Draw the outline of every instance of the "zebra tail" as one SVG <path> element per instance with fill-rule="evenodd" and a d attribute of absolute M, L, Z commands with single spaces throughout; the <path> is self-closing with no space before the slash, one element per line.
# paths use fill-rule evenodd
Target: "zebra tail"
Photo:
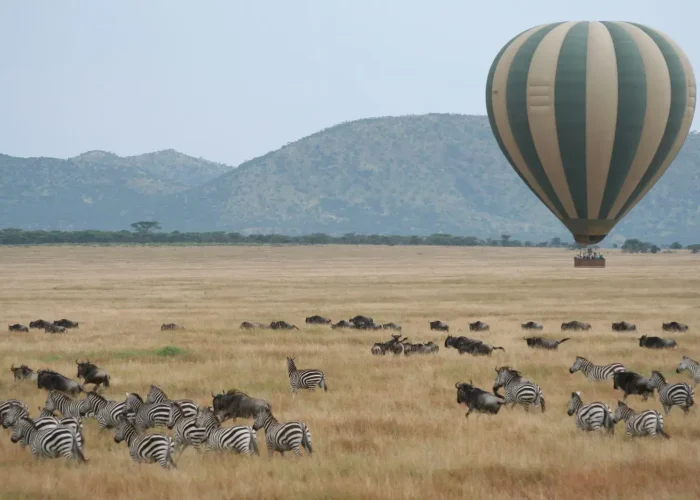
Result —
<path fill-rule="evenodd" d="M 328 390 L 328 388 L 325 376 L 325 374 L 322 379 L 322 385 L 324 392 L 327 392 Z"/>
<path fill-rule="evenodd" d="M 104 386 L 107 388 L 111 387 L 110 386 L 110 378 L 111 377 L 107 376 L 104 382 Z"/>
<path fill-rule="evenodd" d="M 694 404 L 694 399 L 692 389 L 690 390 L 692 391 L 688 393 L 686 400 L 686 406 L 689 408 L 693 406 Z"/>
<path fill-rule="evenodd" d="M 78 430 L 71 428 L 73 440 L 72 450 L 72 454 L 73 458 L 80 462 L 87 462 L 83 454 L 78 441 L 77 434 Z"/>
<path fill-rule="evenodd" d="M 168 444 L 166 454 L 166 464 L 168 464 L 173 468 L 177 468 L 172 456 L 175 444 L 172 438 L 168 437 Z"/>
<path fill-rule="evenodd" d="M 311 438 L 309 428 L 304 424 L 303 428 L 302 439 L 302 446 L 307 450 L 309 454 L 312 454 Z"/>
<path fill-rule="evenodd" d="M 657 417 L 656 428 L 657 432 L 667 439 L 670 439 L 670 437 L 663 429 L 663 423 L 662 417 L 660 413 L 657 413 Z"/>
<path fill-rule="evenodd" d="M 259 455 L 259 451 L 256 436 L 256 432 L 251 426 L 250 428 L 250 448 L 251 454 Z"/>

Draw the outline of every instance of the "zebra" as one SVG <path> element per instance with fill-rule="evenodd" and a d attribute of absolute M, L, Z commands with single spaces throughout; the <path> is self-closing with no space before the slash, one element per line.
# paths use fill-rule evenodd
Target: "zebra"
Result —
<path fill-rule="evenodd" d="M 614 435 L 614 421 L 612 410 L 605 404 L 601 402 L 596 402 L 584 404 L 580 396 L 580 391 L 571 392 L 571 397 L 569 402 L 568 415 L 572 416 L 575 412 L 576 416 L 576 425 L 579 430 L 586 431 L 605 431 Z"/>
<path fill-rule="evenodd" d="M 505 392 L 504 398 L 506 403 L 512 403 L 511 409 L 517 404 L 522 405 L 529 412 L 529 405 L 541 407 L 541 412 L 545 413 L 545 400 L 540 386 L 530 381 L 524 379 L 518 371 L 506 366 L 495 369 L 497 373 L 493 388 L 494 394 L 501 396 L 497 392 L 500 387 L 503 387 Z"/>
<path fill-rule="evenodd" d="M 162 426 L 166 426 L 170 418 L 170 403 L 144 403 L 140 395 L 133 393 L 126 393 L 125 410 L 134 412 L 133 423 L 134 427 L 140 432 L 152 427 Z"/>
<path fill-rule="evenodd" d="M 680 406 L 686 415 L 694 404 L 694 390 L 690 385 L 684 382 L 676 383 L 667 383 L 665 379 L 661 373 L 657 371 L 652 371 L 649 385 L 657 389 L 659 396 L 659 400 L 667 416 L 673 406 Z"/>
<path fill-rule="evenodd" d="M 13 399 L 5 401 L 0 401 L 0 422 L 3 422 L 6 414 L 9 411 L 14 407 L 19 407 L 24 409 L 24 411 L 28 413 L 28 408 L 26 404 L 19 400 Z"/>
<path fill-rule="evenodd" d="M 614 418 L 615 424 L 621 420 L 625 420 L 625 429 L 627 437 L 642 436 L 649 435 L 654 439 L 660 434 L 667 439 L 671 438 L 663 429 L 664 422 L 663 417 L 658 411 L 650 409 L 636 412 L 622 401 L 618 401 L 618 405 L 615 411 Z"/>
<path fill-rule="evenodd" d="M 687 356 L 683 356 L 679 364 L 676 369 L 676 373 L 680 373 L 686 370 L 690 373 L 693 383 L 694 388 L 700 381 L 700 363 L 692 359 Z"/>
<path fill-rule="evenodd" d="M 615 373 L 625 371 L 627 370 L 624 365 L 620 363 L 613 363 L 606 365 L 595 365 L 591 362 L 583 357 L 577 356 L 574 363 L 569 370 L 571 374 L 581 370 L 589 381 L 600 381 L 612 378 Z"/>
<path fill-rule="evenodd" d="M 12 443 L 23 441 L 30 447 L 31 454 L 38 458 L 58 458 L 59 456 L 80 462 L 86 462 L 77 438 L 75 429 L 68 426 L 61 425 L 56 427 L 51 428 L 37 429 L 34 422 L 30 418 L 22 417 L 15 424 L 11 438 Z"/>
<path fill-rule="evenodd" d="M 86 412 L 94 413 L 96 417 L 100 431 L 116 427 L 118 417 L 124 413 L 125 406 L 125 402 L 108 400 L 102 396 L 94 392 L 87 393 L 85 407 Z"/>
<path fill-rule="evenodd" d="M 220 423 L 214 412 L 213 408 L 201 408 L 195 420 L 196 426 L 203 429 L 205 434 L 205 449 L 208 451 L 232 451 L 236 453 L 252 455 L 259 455 L 257 440 L 257 434 L 253 427 L 244 425 L 225 428 L 220 428 Z"/>
<path fill-rule="evenodd" d="M 174 444 L 172 439 L 168 436 L 161 434 L 143 434 L 139 435 L 136 428 L 122 415 L 118 418 L 118 422 L 115 431 L 114 442 L 119 443 L 126 440 L 130 455 L 134 463 L 152 463 L 157 462 L 164 468 L 177 468 L 172 457 L 174 450 Z"/>
<path fill-rule="evenodd" d="M 306 449 L 310 456 L 312 452 L 311 439 L 310 431 L 305 423 L 298 421 L 292 421 L 280 424 L 270 411 L 266 410 L 262 410 L 255 417 L 253 426 L 253 430 L 258 430 L 264 428 L 268 457 L 272 457 L 274 451 L 278 451 L 282 457 L 285 451 L 292 450 L 296 456 L 301 456 L 300 449 L 302 447 Z"/>
<path fill-rule="evenodd" d="M 199 451 L 201 446 L 206 440 L 207 434 L 205 428 L 196 425 L 195 417 L 186 417 L 179 403 L 175 402 L 170 402 L 170 416 L 167 424 L 167 428 L 174 431 L 173 435 L 174 447 L 175 450 L 182 449 L 180 456 L 188 446 L 192 446 Z"/>
<path fill-rule="evenodd" d="M 170 400 L 162 389 L 156 386 L 151 385 L 145 401 L 146 404 L 155 403 L 169 403 L 173 401 L 177 403 L 184 414 L 185 417 L 195 417 L 200 406 L 193 401 L 188 399 L 176 400 Z"/>
<path fill-rule="evenodd" d="M 306 389 L 314 391 L 316 384 L 323 389 L 325 393 L 328 390 L 325 375 L 321 370 L 315 369 L 306 369 L 298 370 L 294 362 L 294 358 L 287 357 L 287 369 L 290 383 L 293 395 L 296 394 L 297 389 Z"/>
<path fill-rule="evenodd" d="M 64 394 L 51 389 L 48 394 L 44 407 L 48 412 L 58 411 L 65 417 L 75 417 L 79 418 L 85 414 L 85 407 L 86 400 L 75 400 Z"/>

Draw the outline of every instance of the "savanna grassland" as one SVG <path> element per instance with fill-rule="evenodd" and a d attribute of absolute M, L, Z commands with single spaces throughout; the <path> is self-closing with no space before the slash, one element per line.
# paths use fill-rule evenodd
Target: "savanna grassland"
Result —
<path fill-rule="evenodd" d="M 161 498 L 333 498 L 550 498 L 696 498 L 700 493 L 700 409 L 696 406 L 687 417 L 676 407 L 664 421 L 671 440 L 627 440 L 621 423 L 612 438 L 580 433 L 566 411 L 570 392 L 580 390 L 584 403 L 599 399 L 614 407 L 622 393 L 613 390 L 611 381 L 595 384 L 567 371 L 578 354 L 600 364 L 618 361 L 645 375 L 657 368 L 671 381 L 689 381 L 688 375 L 674 373 L 682 354 L 700 359 L 700 257 L 684 253 L 632 256 L 609 252 L 608 269 L 573 269 L 572 251 L 539 249 L 314 246 L 310 247 L 0 247 L 0 316 L 5 324 L 65 318 L 80 321 L 80 328 L 61 335 L 5 332 L 0 339 L 0 399 L 22 398 L 35 416 L 46 395 L 34 382 L 14 383 L 9 367 L 23 362 L 35 369 L 51 368 L 75 378 L 75 358 L 88 358 L 111 373 L 113 386 L 104 392 L 109 399 L 123 399 L 125 391 L 146 395 L 151 383 L 162 387 L 171 398 L 191 398 L 203 405 L 211 403 L 211 393 L 233 388 L 268 399 L 278 420 L 304 420 L 311 430 L 314 453 L 311 457 L 267 457 L 263 430 L 257 431 L 261 457 L 200 455 L 190 448 L 177 460 L 178 470 L 166 471 L 156 465 L 133 465 L 125 444 L 115 444 L 111 432 L 98 433 L 96 421 L 84 421 L 86 465 L 78 466 L 59 460 L 40 462 L 9 440 L 9 431 L 0 430 L 0 498 L 82 499 Z M 475 415 L 464 419 L 466 409 L 456 404 L 455 383 L 469 381 L 490 391 L 495 366 L 509 363 L 543 388 L 547 412 L 503 409 L 497 416 Z M 372 342 L 388 339 L 389 332 L 361 332 L 305 326 L 304 317 L 319 313 L 336 321 L 364 313 L 382 322 L 397 321 L 411 341 L 434 341 L 441 346 L 436 356 L 370 356 Z M 491 324 L 491 331 L 477 336 L 504 349 L 488 357 L 465 356 L 443 346 L 445 334 L 428 331 L 429 320 L 448 321 L 452 334 L 469 334 L 467 323 L 479 319 Z M 298 368 L 321 368 L 326 374 L 330 392 L 302 392 L 293 401 L 285 367 L 285 355 L 295 356 Z M 527 349 L 519 323 L 529 320 L 543 322 L 547 338 L 573 337 L 554 353 Z M 242 320 L 269 322 L 280 318 L 298 325 L 302 331 L 240 331 Z M 675 338 L 680 347 L 663 352 L 639 348 L 636 340 L 643 333 Z M 592 331 L 561 334 L 559 323 L 574 319 L 592 323 Z M 688 334 L 661 333 L 661 322 L 675 320 L 691 325 Z M 609 323 L 624 320 L 637 323 L 638 333 L 612 333 Z M 644 404 L 639 396 L 629 396 L 631 407 L 662 409 L 657 398 Z M 164 321 L 185 325 L 185 331 L 160 332 Z"/>

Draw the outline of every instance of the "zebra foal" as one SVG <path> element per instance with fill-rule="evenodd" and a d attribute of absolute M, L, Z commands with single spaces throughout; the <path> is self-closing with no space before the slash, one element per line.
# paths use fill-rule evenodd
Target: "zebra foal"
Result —
<path fill-rule="evenodd" d="M 287 356 L 287 367 L 288 375 L 293 395 L 295 395 L 298 389 L 305 389 L 313 391 L 318 384 L 326 393 L 328 389 L 325 375 L 321 370 L 315 369 L 297 369 L 293 358 Z"/>
<path fill-rule="evenodd" d="M 164 468 L 177 468 L 172 457 L 174 450 L 174 443 L 170 437 L 162 434 L 143 434 L 139 435 L 136 428 L 121 415 L 115 430 L 114 442 L 119 443 L 126 441 L 130 455 L 134 463 L 146 463 L 148 464 L 157 462 Z"/>
<path fill-rule="evenodd" d="M 522 405 L 527 412 L 530 406 L 540 406 L 543 414 L 545 411 L 545 401 L 543 394 L 539 385 L 524 379 L 518 371 L 506 366 L 495 369 L 497 374 L 493 387 L 493 393 L 499 397 L 498 389 L 504 387 L 504 394 L 505 404 L 511 403 L 511 409 L 517 404 Z"/>
<path fill-rule="evenodd" d="M 577 356 L 574 363 L 569 370 L 571 374 L 580 371 L 584 374 L 589 381 L 602 381 L 613 377 L 614 373 L 625 371 L 626 369 L 624 365 L 620 363 L 613 363 L 606 365 L 595 365 L 584 357 Z"/>
<path fill-rule="evenodd" d="M 205 447 L 207 451 L 233 451 L 240 454 L 259 455 L 256 436 L 256 432 L 252 426 L 235 426 L 227 428 L 220 428 L 220 423 L 213 410 L 209 408 L 201 408 L 195 420 L 196 427 L 204 429 L 205 437 Z"/>
<path fill-rule="evenodd" d="M 254 419 L 253 430 L 257 430 L 264 428 L 268 457 L 272 457 L 273 453 L 277 450 L 283 457 L 285 451 L 292 451 L 297 456 L 301 456 L 300 450 L 303 446 L 310 456 L 312 454 L 311 437 L 309 430 L 305 423 L 298 421 L 292 421 L 284 423 L 280 423 L 269 411 L 263 410 L 258 413 Z"/>
<path fill-rule="evenodd" d="M 193 401 L 188 399 L 174 400 L 169 399 L 164 391 L 157 386 L 151 385 L 145 401 L 146 404 L 155 403 L 169 403 L 174 402 L 178 404 L 185 417 L 195 417 L 200 406 Z"/>
<path fill-rule="evenodd" d="M 671 410 L 672 406 L 679 406 L 686 415 L 694 404 L 694 390 L 690 385 L 684 382 L 676 383 L 667 383 L 663 375 L 657 371 L 652 371 L 649 382 L 650 386 L 656 388 L 659 395 L 659 400 L 667 416 Z"/>
<path fill-rule="evenodd" d="M 125 402 L 121 402 L 109 400 L 94 392 L 91 392 L 86 395 L 85 409 L 87 413 L 94 413 L 100 430 L 110 429 L 116 427 L 119 417 L 125 412 Z"/>
<path fill-rule="evenodd" d="M 663 429 L 663 417 L 658 411 L 649 409 L 640 412 L 636 412 L 622 401 L 618 401 L 618 405 L 615 411 L 614 420 L 615 424 L 622 420 L 625 421 L 625 429 L 627 437 L 639 437 L 648 435 L 655 439 L 659 433 L 668 440 L 670 437 Z"/>
<path fill-rule="evenodd" d="M 58 411 L 65 417 L 70 417 L 81 418 L 86 412 L 86 400 L 75 400 L 64 394 L 51 389 L 48 394 L 44 407 L 44 409 L 50 412 Z"/>
<path fill-rule="evenodd" d="M 569 403 L 569 407 L 567 412 L 569 416 L 576 414 L 576 425 L 579 430 L 586 431 L 604 431 L 614 435 L 614 418 L 611 409 L 605 404 L 601 402 L 596 402 L 584 404 L 580 396 L 580 392 L 576 391 L 571 393 L 571 397 Z"/>

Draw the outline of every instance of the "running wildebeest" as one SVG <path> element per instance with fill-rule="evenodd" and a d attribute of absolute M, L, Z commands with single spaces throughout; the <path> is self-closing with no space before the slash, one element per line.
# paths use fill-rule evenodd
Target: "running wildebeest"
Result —
<path fill-rule="evenodd" d="M 505 402 L 504 398 L 500 396 L 483 390 L 479 388 L 474 387 L 471 379 L 469 383 L 456 383 L 455 386 L 457 390 L 457 404 L 464 404 L 468 407 L 468 411 L 465 415 L 465 419 L 473 412 L 492 414 L 497 414 Z"/>
<path fill-rule="evenodd" d="M 268 324 L 265 324 L 257 322 L 251 322 L 245 321 L 240 324 L 239 328 L 242 329 L 268 329 L 270 328 Z"/>
<path fill-rule="evenodd" d="M 401 339 L 401 334 L 396 335 L 395 333 L 389 341 L 381 343 L 375 343 L 373 346 L 371 351 L 373 355 L 385 355 L 387 351 L 389 351 L 396 355 L 400 354 L 404 351 L 404 346 L 402 342 L 404 342 L 408 339 L 406 338 Z"/>
<path fill-rule="evenodd" d="M 615 331 L 635 331 L 637 330 L 636 325 L 625 321 L 620 321 L 622 322 L 613 322 L 612 325 L 612 330 Z"/>
<path fill-rule="evenodd" d="M 184 329 L 184 327 L 176 324 L 174 323 L 163 323 L 161 326 L 161 331 L 172 330 Z"/>
<path fill-rule="evenodd" d="M 27 326 L 20 324 L 15 324 L 11 325 L 8 325 L 8 331 L 23 332 L 29 332 L 29 328 Z"/>
<path fill-rule="evenodd" d="M 64 318 L 65 319 L 55 320 L 52 325 L 63 327 L 68 329 L 73 328 L 79 328 L 79 322 L 75 322 Z"/>
<path fill-rule="evenodd" d="M 575 321 L 565 322 L 561 324 L 561 331 L 570 330 L 580 331 L 582 330 L 587 331 L 591 329 L 591 325 L 588 323 L 584 323 L 579 321 Z"/>
<path fill-rule="evenodd" d="M 662 323 L 662 330 L 665 331 L 680 332 L 684 332 L 688 331 L 688 326 L 685 324 L 679 323 L 675 321 L 671 321 L 673 322 L 666 323 Z"/>
<path fill-rule="evenodd" d="M 385 329 L 389 329 L 397 331 L 401 331 L 402 329 L 403 328 L 399 325 L 393 322 L 389 322 L 391 323 L 386 323 L 382 325 L 382 328 Z"/>
<path fill-rule="evenodd" d="M 405 342 L 403 347 L 404 355 L 408 356 L 414 354 L 423 354 L 438 353 L 439 347 L 434 342 L 430 341 L 426 343 L 413 344 Z"/>
<path fill-rule="evenodd" d="M 213 409 L 217 417 L 221 423 L 230 418 L 236 419 L 239 418 L 255 418 L 261 410 L 271 411 L 271 405 L 267 400 L 259 398 L 252 398 L 245 393 L 236 389 L 232 389 L 224 393 L 216 395 L 212 393 L 213 401 Z"/>
<path fill-rule="evenodd" d="M 345 328 L 352 329 L 356 328 L 354 324 L 349 321 L 345 320 L 340 320 L 340 321 L 336 323 L 331 325 L 332 330 L 333 329 L 340 328 Z"/>
<path fill-rule="evenodd" d="M 55 390 L 61 392 L 67 393 L 72 395 L 76 395 L 83 391 L 79 383 L 63 375 L 52 370 L 37 370 L 37 387 L 40 389 L 45 389 L 48 391 Z"/>
<path fill-rule="evenodd" d="M 107 388 L 110 386 L 110 376 L 103 370 L 99 368 L 88 360 L 84 362 L 80 362 L 76 359 L 77 371 L 77 378 L 80 379 L 80 378 L 84 379 L 83 388 L 88 384 L 94 384 L 93 390 L 95 390 L 101 385 Z"/>
<path fill-rule="evenodd" d="M 300 329 L 296 326 L 287 322 L 282 320 L 277 320 L 279 321 L 272 321 L 269 326 L 270 329 L 277 330 L 290 330 L 294 329 L 298 330 Z"/>
<path fill-rule="evenodd" d="M 44 320 L 42 319 L 38 319 L 40 320 L 31 321 L 29 327 L 32 328 L 40 329 L 44 329 L 48 326 L 53 324 L 52 323 Z"/>
<path fill-rule="evenodd" d="M 361 315 L 357 315 L 350 319 L 350 323 L 354 324 L 356 328 L 361 329 L 374 329 L 375 322 L 374 322 L 373 318 Z"/>
<path fill-rule="evenodd" d="M 486 331 L 490 330 L 490 329 L 489 325 L 479 320 L 480 321 L 472 322 L 474 323 L 469 323 L 469 327 L 470 331 Z"/>
<path fill-rule="evenodd" d="M 665 339 L 660 337 L 643 335 L 643 336 L 639 338 L 639 346 L 649 348 L 677 348 L 677 342 L 672 339 Z"/>
<path fill-rule="evenodd" d="M 623 399 L 624 401 L 628 395 L 641 395 L 643 401 L 647 401 L 648 397 L 654 395 L 654 389 L 650 383 L 650 379 L 634 372 L 628 371 L 622 371 L 614 373 L 613 377 L 613 388 L 616 390 L 622 390 L 624 394 Z"/>
<path fill-rule="evenodd" d="M 449 331 L 449 326 L 448 324 L 438 320 L 434 320 L 436 321 L 432 321 L 428 324 L 430 325 L 430 330 L 439 331 Z"/>
<path fill-rule="evenodd" d="M 523 323 L 521 324 L 521 328 L 524 330 L 541 330 L 543 329 L 543 325 L 532 321 L 527 321 L 529 322 Z"/>
<path fill-rule="evenodd" d="M 305 322 L 307 324 L 319 324 L 317 325 L 331 324 L 331 320 L 327 318 L 317 315 L 312 315 L 314 316 L 306 317 Z"/>
<path fill-rule="evenodd" d="M 36 378 L 36 375 L 34 371 L 26 365 L 23 364 L 19 367 L 14 367 L 14 363 L 11 367 L 11 371 L 13 372 L 14 380 L 16 381 L 20 380 L 24 380 Z"/>
<path fill-rule="evenodd" d="M 44 333 L 66 333 L 67 330 L 66 327 L 61 326 L 52 324 L 48 324 L 44 329 Z"/>
<path fill-rule="evenodd" d="M 474 355 L 483 355 L 490 356 L 494 350 L 500 350 L 505 351 L 504 347 L 494 346 L 485 343 L 481 341 L 471 343 L 462 343 L 458 345 L 457 349 L 460 354 L 467 353 Z"/>
<path fill-rule="evenodd" d="M 535 336 L 537 337 L 526 337 L 522 338 L 527 342 L 528 347 L 533 348 L 539 348 L 549 350 L 557 350 L 560 344 L 571 339 L 569 338 L 565 338 L 559 341 Z"/>

